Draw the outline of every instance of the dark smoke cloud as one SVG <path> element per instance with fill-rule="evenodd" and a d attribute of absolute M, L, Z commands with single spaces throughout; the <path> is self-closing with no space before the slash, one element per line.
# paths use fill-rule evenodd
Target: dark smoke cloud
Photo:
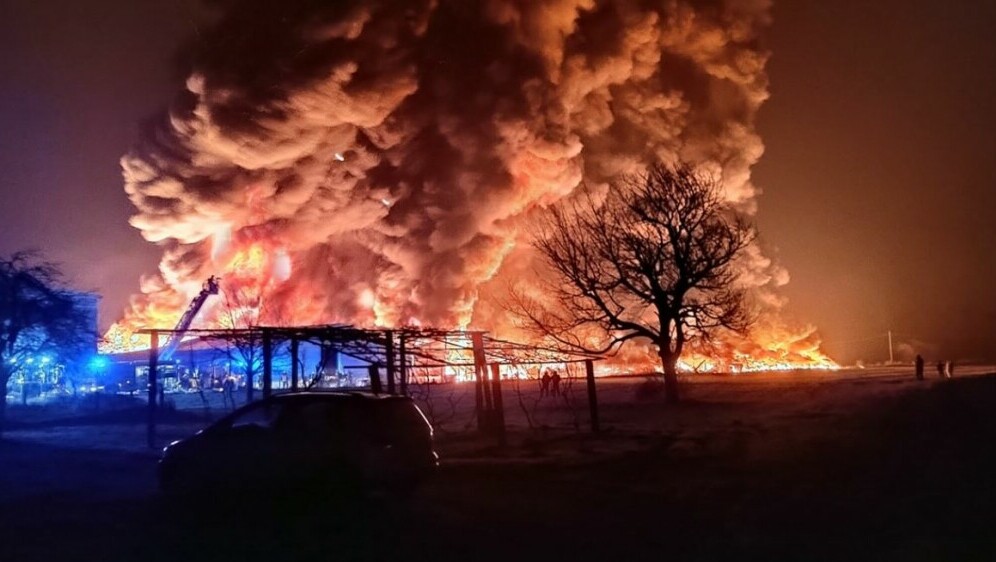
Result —
<path fill-rule="evenodd" d="M 340 321 L 394 324 L 417 320 L 438 325 L 495 324 L 497 311 L 479 296 L 528 271 L 529 251 L 519 243 L 531 214 L 573 193 L 582 181 L 605 188 L 619 175 L 638 171 L 654 160 L 688 159 L 719 176 L 730 200 L 751 211 L 757 194 L 749 173 L 764 148 L 753 127 L 756 112 L 767 96 L 766 53 L 758 36 L 769 23 L 769 0 L 648 1 L 644 0 L 445 0 L 358 2 L 228 0 L 214 3 L 220 13 L 189 51 L 191 72 L 174 106 L 123 160 L 126 191 L 138 210 L 131 223 L 149 240 L 168 246 L 158 278 L 147 280 L 127 321 L 140 326 L 156 302 L 182 302 L 224 263 L 222 240 L 267 237 L 288 251 L 294 273 L 274 293 L 284 316 L 299 322 Z M 749 284 L 760 287 L 785 282 L 784 275 L 757 251 L 747 268 Z"/>

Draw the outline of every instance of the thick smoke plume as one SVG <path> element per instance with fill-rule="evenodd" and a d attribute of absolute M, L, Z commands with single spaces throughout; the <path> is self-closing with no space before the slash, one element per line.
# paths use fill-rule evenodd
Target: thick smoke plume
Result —
<path fill-rule="evenodd" d="M 218 17 L 189 50 L 192 68 L 185 89 L 167 114 L 149 127 L 141 144 L 122 160 L 127 192 L 138 211 L 131 221 L 148 240 L 166 246 L 159 275 L 147 280 L 120 327 L 169 324 L 206 277 L 246 266 L 246 247 L 263 255 L 248 265 L 265 278 L 268 316 L 300 323 L 345 321 L 365 325 L 425 324 L 501 328 L 500 312 L 489 297 L 531 271 L 524 233 L 533 213 L 573 193 L 582 182 L 607 188 L 619 175 L 641 171 L 652 161 L 684 159 L 717 175 L 731 201 L 752 212 L 757 192 L 749 172 L 764 150 L 753 121 L 767 94 L 766 53 L 758 37 L 769 23 L 769 0 L 420 0 L 404 1 L 230 0 L 217 3 Z M 749 284 L 763 288 L 783 282 L 784 275 L 757 251 L 746 269 Z"/>

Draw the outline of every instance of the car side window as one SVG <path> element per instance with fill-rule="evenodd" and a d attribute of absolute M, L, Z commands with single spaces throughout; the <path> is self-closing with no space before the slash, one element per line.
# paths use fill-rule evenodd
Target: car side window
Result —
<path fill-rule="evenodd" d="M 279 405 L 271 404 L 261 404 L 238 415 L 232 419 L 230 427 L 233 429 L 252 426 L 267 429 L 272 427 L 280 412 L 281 408 Z"/>

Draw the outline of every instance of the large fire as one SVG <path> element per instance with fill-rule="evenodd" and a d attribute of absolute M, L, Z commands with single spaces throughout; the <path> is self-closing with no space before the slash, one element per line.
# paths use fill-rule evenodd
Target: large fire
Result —
<path fill-rule="evenodd" d="M 166 247 L 158 275 L 147 277 L 123 318 L 108 331 L 103 351 L 138 349 L 149 344 L 137 331 L 149 327 L 172 328 L 209 276 L 221 277 L 221 294 L 209 300 L 194 324 L 200 327 L 343 322 L 362 326 L 424 325 L 488 330 L 502 337 L 517 337 L 498 301 L 511 283 L 535 284 L 526 231 L 538 212 L 576 192 L 580 185 L 603 186 L 656 160 L 684 159 L 713 174 L 723 183 L 728 201 L 749 213 L 757 206 L 749 169 L 764 152 L 753 121 L 767 94 L 766 59 L 760 38 L 769 21 L 769 2 L 664 2 L 568 0 L 512 1 L 419 0 L 384 2 L 353 1 L 241 9 L 237 1 L 208 26 L 191 49 L 191 72 L 174 106 L 123 160 L 126 192 L 139 211 L 131 221 L 146 239 Z M 833 368 L 812 329 L 796 333 L 784 328 L 775 289 L 788 278 L 754 247 L 741 278 L 767 302 L 765 320 L 749 339 L 685 358 L 687 369 L 744 371 L 783 368 Z M 645 366 L 648 353 L 625 351 L 619 360 Z"/>
<path fill-rule="evenodd" d="M 251 231 L 249 235 L 238 236 L 235 243 L 226 232 L 212 240 L 212 262 L 222 273 L 222 294 L 201 311 L 196 324 L 201 327 L 224 328 L 242 328 L 258 325 L 313 325 L 336 320 L 314 316 L 314 308 L 286 296 L 284 284 L 293 274 L 292 259 L 282 245 Z M 687 372 L 708 373 L 741 373 L 790 370 L 835 370 L 839 366 L 821 351 L 819 337 L 811 327 L 797 334 L 765 325 L 750 338 L 723 343 L 706 352 L 688 352 L 679 363 L 679 369 Z M 139 324 L 130 317 L 116 323 L 108 330 L 101 347 L 101 352 L 110 353 L 148 349 L 148 337 L 136 332 L 144 327 L 172 327 L 179 319 L 186 307 L 186 302 L 177 301 L 172 310 L 161 307 L 149 308 Z M 622 354 L 599 367 L 600 375 L 659 370 L 656 359 L 648 345 L 641 349 Z M 368 289 L 358 294 L 356 306 L 366 311 L 376 327 L 397 327 L 376 322 L 378 308 L 382 306 L 374 292 Z M 461 350 L 469 346 L 468 342 L 454 341 L 456 363 L 466 362 Z M 470 368 L 456 368 L 457 380 L 470 379 Z M 418 326 L 421 321 L 411 316 L 403 325 Z M 456 329 L 466 329 L 468 325 L 458 325 Z"/>

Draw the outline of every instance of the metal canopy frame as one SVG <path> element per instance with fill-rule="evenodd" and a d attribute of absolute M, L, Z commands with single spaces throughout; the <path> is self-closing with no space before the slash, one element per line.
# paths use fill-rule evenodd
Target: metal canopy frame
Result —
<path fill-rule="evenodd" d="M 386 369 L 387 394 L 395 394 L 399 385 L 401 394 L 407 394 L 409 369 L 444 368 L 473 368 L 478 429 L 496 436 L 500 445 L 505 445 L 505 426 L 501 384 L 501 365 L 527 366 L 575 363 L 584 363 L 585 367 L 592 431 L 599 431 L 599 425 L 593 362 L 602 358 L 597 355 L 568 350 L 529 345 L 495 338 L 480 330 L 446 330 L 411 326 L 393 329 L 371 329 L 342 324 L 305 326 L 264 326 L 230 329 L 144 329 L 137 332 L 150 335 L 149 364 L 149 401 L 148 444 L 154 448 L 158 388 L 157 371 L 160 355 L 159 336 L 166 335 L 173 339 L 180 337 L 192 337 L 201 342 L 223 341 L 237 345 L 259 345 L 262 349 L 263 398 L 269 397 L 272 391 L 272 369 L 274 345 L 289 341 L 292 359 L 292 389 L 298 390 L 298 347 L 301 341 L 325 347 L 367 363 L 369 367 L 371 390 L 377 394 L 383 391 L 380 375 L 380 368 Z M 249 381 L 246 388 L 248 402 L 253 400 L 253 382 Z"/>
<path fill-rule="evenodd" d="M 408 365 L 415 368 L 475 367 L 477 362 L 453 359 L 454 352 L 466 355 L 474 352 L 473 337 L 480 334 L 485 363 L 517 366 L 577 363 L 602 359 L 599 355 L 575 351 L 526 344 L 495 338 L 481 330 L 450 330 L 416 327 L 406 327 L 394 329 L 371 329 L 342 324 L 285 327 L 281 326 L 265 326 L 231 329 L 141 329 L 138 333 L 163 335 L 173 337 L 183 334 L 205 343 L 218 340 L 230 342 L 247 341 L 261 342 L 266 334 L 275 342 L 288 342 L 293 340 L 332 347 L 341 353 L 371 365 L 384 366 L 389 339 L 406 342 L 405 355 L 413 360 Z"/>

